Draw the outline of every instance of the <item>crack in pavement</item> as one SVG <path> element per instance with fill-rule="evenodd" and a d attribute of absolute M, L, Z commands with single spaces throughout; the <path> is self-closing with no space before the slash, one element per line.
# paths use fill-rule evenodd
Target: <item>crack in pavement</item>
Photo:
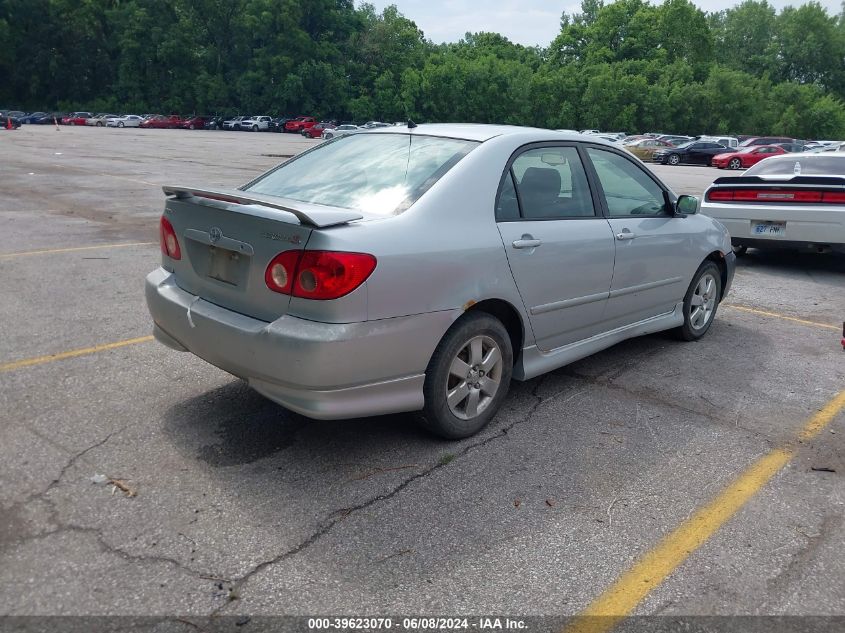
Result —
<path fill-rule="evenodd" d="M 445 463 L 437 462 L 429 468 L 406 479 L 390 491 L 376 496 L 358 505 L 333 511 L 329 516 L 341 514 L 320 526 L 298 545 L 256 565 L 244 575 L 233 581 L 231 592 L 239 592 L 249 580 L 261 571 L 301 553 L 325 535 L 335 526 L 354 513 L 364 510 L 379 502 L 389 500 L 419 480 L 427 477 L 436 471 L 449 465 L 471 452 L 508 435 L 509 431 L 518 425 L 528 421 L 547 398 L 542 398 L 536 394 L 545 382 L 546 378 L 542 376 L 529 394 L 536 400 L 523 415 L 482 440 L 464 447 L 453 459 Z M 217 608 L 211 612 L 211 616 L 220 615 L 231 602 Z M 559 392 L 552 397 L 560 396 Z"/>

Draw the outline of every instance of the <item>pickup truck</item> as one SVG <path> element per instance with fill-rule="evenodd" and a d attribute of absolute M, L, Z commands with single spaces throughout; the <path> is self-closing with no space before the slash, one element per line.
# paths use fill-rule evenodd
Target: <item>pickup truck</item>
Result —
<path fill-rule="evenodd" d="M 243 130 L 249 130 L 254 132 L 259 131 L 266 131 L 269 129 L 272 118 L 268 116 L 251 116 L 240 121 L 240 128 Z"/>
<path fill-rule="evenodd" d="M 301 116 L 294 119 L 287 121 L 284 126 L 284 131 L 292 133 L 301 133 L 303 129 L 306 129 L 314 126 L 317 122 L 316 117 L 305 116 Z"/>

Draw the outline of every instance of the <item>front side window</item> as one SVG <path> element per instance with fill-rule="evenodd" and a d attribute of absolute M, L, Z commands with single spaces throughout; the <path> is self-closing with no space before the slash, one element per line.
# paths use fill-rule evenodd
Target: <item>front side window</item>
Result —
<path fill-rule="evenodd" d="M 666 214 L 666 205 L 663 189 L 640 168 L 629 160 L 612 152 L 588 147 L 587 151 L 597 174 L 609 212 L 611 216 L 654 215 Z"/>
<path fill-rule="evenodd" d="M 245 190 L 310 203 L 353 209 L 377 215 L 389 215 L 399 213 L 409 207 L 459 161 L 479 144 L 473 141 L 410 134 L 392 133 L 388 134 L 358 134 L 340 137 L 301 155 L 259 178 Z"/>
<path fill-rule="evenodd" d="M 573 147 L 547 147 L 528 150 L 514 160 L 512 170 L 521 203 L 522 218 L 528 220 L 568 218 L 575 217 L 594 217 L 595 213 L 587 178 L 577 150 Z"/>

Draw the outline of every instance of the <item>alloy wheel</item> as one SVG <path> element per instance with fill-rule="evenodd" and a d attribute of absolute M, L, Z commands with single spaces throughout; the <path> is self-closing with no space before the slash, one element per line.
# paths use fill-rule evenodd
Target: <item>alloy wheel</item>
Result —
<path fill-rule="evenodd" d="M 717 300 L 717 291 L 718 285 L 713 274 L 708 272 L 700 278 L 691 298 L 690 305 L 690 326 L 695 330 L 700 330 L 704 328 L 708 325 L 714 314 Z"/>
<path fill-rule="evenodd" d="M 450 410 L 455 417 L 464 420 L 470 420 L 482 414 L 494 399 L 500 387 L 503 367 L 502 353 L 497 343 L 490 336 L 480 335 L 472 338 L 462 347 L 451 363 L 446 388 L 446 399 Z"/>
<path fill-rule="evenodd" d="M 730 169 L 735 170 L 737 170 L 741 168 L 741 161 L 737 158 L 735 158 L 730 161 L 729 165 Z"/>

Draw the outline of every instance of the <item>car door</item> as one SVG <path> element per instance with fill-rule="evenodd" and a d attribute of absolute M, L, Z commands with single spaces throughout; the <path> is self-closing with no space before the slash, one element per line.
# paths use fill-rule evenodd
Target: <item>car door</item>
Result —
<path fill-rule="evenodd" d="M 709 161 L 710 156 L 704 151 L 708 144 L 701 142 L 694 143 L 687 148 L 685 162 L 693 164 L 702 164 Z"/>
<path fill-rule="evenodd" d="M 672 311 L 685 294 L 690 275 L 689 253 L 693 244 L 692 223 L 680 217 L 675 217 L 665 189 L 640 165 L 610 148 L 588 147 L 585 152 L 589 158 L 587 169 L 597 183 L 601 203 L 615 238 L 615 263 L 609 297 L 603 319 L 606 329 L 620 327 Z"/>
<path fill-rule="evenodd" d="M 591 336 L 602 330 L 601 322 L 612 279 L 615 244 L 609 224 L 599 211 L 576 144 L 545 144 L 528 146 L 510 161 L 502 179 L 496 205 L 496 219 L 513 276 L 526 309 L 538 348 L 548 351 Z"/>

